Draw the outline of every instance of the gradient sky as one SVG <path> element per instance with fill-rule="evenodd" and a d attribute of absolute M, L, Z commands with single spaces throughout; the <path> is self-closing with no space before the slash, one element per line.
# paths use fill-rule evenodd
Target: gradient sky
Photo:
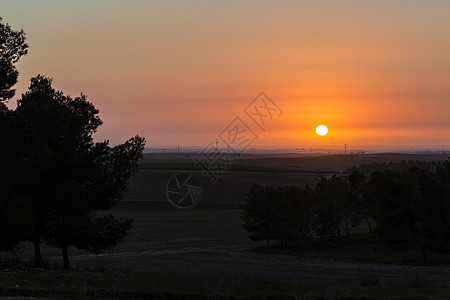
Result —
<path fill-rule="evenodd" d="M 385 0 L 363 1 L 172 1 L 57 0 L 49 1 L 0 0 L 0 16 L 15 29 L 25 29 L 30 47 L 29 54 L 18 63 L 20 75 L 16 98 L 25 91 L 32 76 L 42 74 L 54 78 L 54 87 L 72 96 L 84 92 L 100 111 L 104 124 L 96 135 L 97 140 L 109 139 L 114 145 L 136 134 L 147 137 L 148 146 L 163 145 L 202 146 L 214 139 L 235 117 L 240 116 L 259 136 L 252 146 L 304 147 L 330 145 L 450 145 L 450 1 Z M 263 90 L 283 111 L 283 116 L 270 122 L 265 133 L 246 119 L 243 110 Z M 319 123 L 329 126 L 329 135 L 320 137 L 313 131 Z"/>

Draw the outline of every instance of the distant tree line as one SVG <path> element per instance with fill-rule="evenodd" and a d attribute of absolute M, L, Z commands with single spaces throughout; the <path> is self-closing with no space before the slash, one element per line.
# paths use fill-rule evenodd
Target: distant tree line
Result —
<path fill-rule="evenodd" d="M 131 138 L 123 144 L 111 147 L 107 141 L 95 143 L 92 136 L 102 124 L 98 111 L 85 95 L 74 98 L 52 88 L 52 79 L 39 75 L 32 79 L 28 90 L 17 102 L 17 108 L 9 109 L 4 103 L 14 96 L 15 92 L 12 88 L 17 83 L 18 73 L 14 64 L 28 51 L 24 33 L 12 30 L 10 26 L 2 23 L 0 18 L 0 191 L 0 250 L 10 250 L 23 241 L 29 241 L 34 245 L 35 265 L 42 265 L 43 261 L 40 249 L 42 243 L 61 248 L 65 268 L 70 268 L 68 252 L 68 247 L 73 246 L 94 253 L 99 253 L 114 246 L 127 235 L 131 227 L 131 219 L 116 218 L 111 215 L 97 212 L 110 209 L 123 198 L 129 178 L 137 171 L 137 160 L 142 157 L 145 139 L 138 136 Z"/>
<path fill-rule="evenodd" d="M 250 189 L 245 204 L 241 205 L 244 222 L 243 226 L 249 233 L 249 238 L 255 241 L 265 240 L 269 246 L 269 240 L 278 240 L 282 246 L 287 242 L 307 243 L 315 238 L 338 239 L 349 235 L 349 231 L 356 226 L 365 223 L 369 231 L 379 236 L 384 244 L 419 249 L 425 259 L 427 251 L 440 252 L 450 250 L 450 160 L 437 164 L 435 172 L 414 167 L 406 171 L 396 171 L 390 170 L 376 171 L 367 176 L 355 171 L 349 176 L 324 178 L 316 184 L 315 188 L 276 187 L 253 185 Z"/>
<path fill-rule="evenodd" d="M 415 161 L 411 160 L 405 161 L 407 160 L 376 163 L 364 164 L 357 166 L 350 167 L 345 169 L 344 173 L 350 173 L 356 171 L 364 174 L 368 174 L 372 172 L 383 170 L 404 171 L 408 171 L 411 167 L 416 167 L 423 170 L 435 171 L 440 163 L 439 161 Z"/>

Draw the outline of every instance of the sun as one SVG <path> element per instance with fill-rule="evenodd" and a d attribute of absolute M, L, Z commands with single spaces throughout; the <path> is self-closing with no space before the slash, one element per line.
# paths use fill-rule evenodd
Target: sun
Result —
<path fill-rule="evenodd" d="M 321 136 L 323 136 L 327 134 L 328 132 L 328 128 L 324 125 L 320 125 L 316 127 L 316 133 Z"/>

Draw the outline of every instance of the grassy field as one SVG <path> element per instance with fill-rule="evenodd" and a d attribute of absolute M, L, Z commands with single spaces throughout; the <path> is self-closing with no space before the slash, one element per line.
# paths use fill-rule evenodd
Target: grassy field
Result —
<path fill-rule="evenodd" d="M 290 255 L 322 259 L 340 260 L 369 263 L 390 264 L 414 266 L 423 266 L 450 267 L 450 254 L 440 254 L 428 252 L 426 259 L 423 259 L 421 252 L 417 249 L 400 250 L 383 246 L 375 234 L 366 232 L 364 233 L 353 233 L 348 237 L 342 237 L 340 241 L 321 240 L 317 240 L 308 245 L 287 245 L 282 248 L 277 245 L 271 248 L 263 247 L 252 248 L 257 253 L 264 253 L 278 255 Z"/>
<path fill-rule="evenodd" d="M 286 158 L 279 155 L 266 155 L 246 154 L 231 164 L 230 171 L 250 171 L 259 172 L 263 171 L 270 172 L 313 172 L 336 173 L 343 171 L 347 168 L 364 164 L 388 162 L 392 161 L 396 162 L 412 160 L 423 161 L 440 161 L 448 159 L 448 155 L 436 154 L 413 154 L 391 153 L 382 153 L 380 154 L 350 155 L 328 155 L 312 156 L 286 155 Z M 194 170 L 198 169 L 195 164 L 192 155 L 186 154 L 160 155 L 150 154 L 146 154 L 139 164 L 142 169 L 165 170 Z"/>
<path fill-rule="evenodd" d="M 450 274 L 447 269 L 434 272 L 435 267 L 415 267 L 419 265 L 450 266 L 450 256 L 431 255 L 425 262 L 418 251 L 399 251 L 381 248 L 375 237 L 365 232 L 364 226 L 355 229 L 349 238 L 343 238 L 340 243 L 318 240 L 308 246 L 292 245 L 282 248 L 274 241 L 268 250 L 263 243 L 254 243 L 246 238 L 246 233 L 241 226 L 240 210 L 144 211 L 138 203 L 119 206 L 112 214 L 134 219 L 132 234 L 121 244 L 103 255 L 96 256 L 71 248 L 70 253 L 74 271 L 62 271 L 60 255 L 56 250 L 44 247 L 44 255 L 50 266 L 48 270 L 37 269 L 16 264 L 9 265 L 5 259 L 0 272 L 0 296 L 93 299 L 101 298 L 114 299 L 124 298 L 141 299 L 448 299 L 450 295 L 450 285 L 437 285 L 433 282 Z"/>
<path fill-rule="evenodd" d="M 355 228 L 351 228 L 349 237 L 342 236 L 340 240 L 322 240 L 318 239 L 307 245 L 299 244 L 290 244 L 280 247 L 278 241 L 271 241 L 268 249 L 265 242 L 253 242 L 246 238 L 248 233 L 242 227 L 242 214 L 240 210 L 192 210 L 154 211 L 150 212 L 139 210 L 139 203 L 135 203 L 131 209 L 125 210 L 119 206 L 118 210 L 111 212 L 116 216 L 134 219 L 133 232 L 127 239 L 126 243 L 138 243 L 142 241 L 153 241 L 164 242 L 182 240 L 202 240 L 203 245 L 206 245 L 208 240 L 212 240 L 219 247 L 227 247 L 226 243 L 231 239 L 235 243 L 227 246 L 234 248 L 243 247 L 252 252 L 274 255 L 289 255 L 313 258 L 339 260 L 392 264 L 450 267 L 450 254 L 439 254 L 428 252 L 424 260 L 419 249 L 399 250 L 383 246 L 375 234 L 369 232 L 366 224 L 359 225 Z"/>
<path fill-rule="evenodd" d="M 145 272 L 139 272 L 97 269 L 92 271 L 79 271 L 67 272 L 56 270 L 49 272 L 20 272 L 0 273 L 0 295 L 8 298 L 12 297 L 22 299 L 26 297 L 60 299 L 205 299 L 418 299 L 448 299 L 450 289 L 436 289 L 424 287 L 406 286 L 402 287 L 384 286 L 355 286 L 349 279 L 344 279 L 338 284 L 307 283 L 296 281 L 283 281 L 246 278 L 234 276 L 209 275 L 205 276 L 200 274 L 188 275 L 172 272 L 151 271 Z"/>
<path fill-rule="evenodd" d="M 190 210 L 186 211 L 180 210 L 160 211 L 121 210 L 119 206 L 118 210 L 113 211 L 113 214 L 119 217 L 124 217 L 134 219 L 133 232 L 127 241 L 136 242 L 144 240 L 149 241 L 160 241 L 182 239 L 187 238 L 194 239 L 198 238 L 205 239 L 210 239 L 225 238 L 235 236 L 245 236 L 245 231 L 242 227 L 241 211 L 237 210 Z M 139 203 L 135 203 L 135 207 L 139 207 Z"/>

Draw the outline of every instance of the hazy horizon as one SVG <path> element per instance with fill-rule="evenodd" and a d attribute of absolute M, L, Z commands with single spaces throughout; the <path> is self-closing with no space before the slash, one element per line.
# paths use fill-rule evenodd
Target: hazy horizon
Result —
<path fill-rule="evenodd" d="M 362 151 L 368 154 L 383 153 L 389 152 L 396 153 L 421 153 L 442 154 L 443 152 L 447 155 L 450 154 L 450 145 L 347 145 L 346 150 L 348 154 Z M 313 153 L 336 154 L 345 152 L 345 144 L 343 145 L 300 145 L 297 147 L 290 145 L 263 145 L 256 147 L 250 147 L 244 150 L 242 153 L 288 153 L 306 154 Z M 144 153 L 174 153 L 178 152 L 183 153 L 188 153 L 199 152 L 205 149 L 207 145 L 176 145 L 147 145 L 144 150 Z M 227 147 L 223 145 L 218 147 L 219 151 L 227 152 Z"/>

